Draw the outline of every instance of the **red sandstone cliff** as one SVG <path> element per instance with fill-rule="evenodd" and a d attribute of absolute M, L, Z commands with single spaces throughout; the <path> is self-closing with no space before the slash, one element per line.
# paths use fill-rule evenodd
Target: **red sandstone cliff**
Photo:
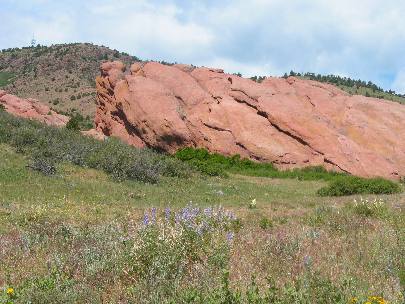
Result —
<path fill-rule="evenodd" d="M 109 136 L 116 136 L 137 147 L 149 146 L 172 152 L 184 146 L 201 147 L 227 155 L 236 154 L 260 161 L 273 162 L 278 168 L 291 168 L 318 165 L 364 177 L 379 176 L 397 178 L 405 174 L 405 106 L 396 103 L 360 96 L 351 96 L 331 85 L 293 78 L 269 78 L 259 84 L 248 79 L 226 74 L 221 70 L 180 65 L 168 66 L 153 62 L 132 65 L 130 71 L 125 73 L 125 66 L 120 62 L 108 62 L 101 66 L 101 76 L 97 78 L 97 99 L 98 105 L 95 120 L 97 130 Z"/>

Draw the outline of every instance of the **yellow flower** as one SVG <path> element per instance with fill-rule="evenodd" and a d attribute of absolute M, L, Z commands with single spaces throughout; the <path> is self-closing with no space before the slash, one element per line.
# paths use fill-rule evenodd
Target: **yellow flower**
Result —
<path fill-rule="evenodd" d="M 12 296 L 14 296 L 15 292 L 13 288 L 11 287 L 7 288 L 7 292 L 6 290 L 7 295 Z"/>
<path fill-rule="evenodd" d="M 364 303 L 366 304 L 370 303 L 371 304 L 387 304 L 385 300 L 383 299 L 385 298 L 375 296 L 372 296 L 368 297 L 368 302 Z"/>
<path fill-rule="evenodd" d="M 358 298 L 357 297 L 353 297 L 350 302 L 350 304 L 354 304 L 358 302 Z"/>

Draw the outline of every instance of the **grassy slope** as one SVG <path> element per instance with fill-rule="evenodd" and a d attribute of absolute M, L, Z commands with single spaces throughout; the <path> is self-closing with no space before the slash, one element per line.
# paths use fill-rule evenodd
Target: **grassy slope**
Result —
<path fill-rule="evenodd" d="M 163 178 L 158 185 L 147 185 L 143 183 L 128 181 L 120 183 L 115 182 L 103 172 L 65 164 L 59 168 L 62 173 L 55 177 L 48 177 L 36 172 L 26 169 L 27 161 L 21 154 L 16 154 L 10 146 L 0 145 L 0 156 L 3 161 L 0 164 L 0 202 L 4 204 L 12 202 L 18 210 L 32 212 L 32 206 L 47 206 L 49 210 L 49 216 L 61 217 L 65 219 L 71 219 L 78 222 L 85 221 L 93 222 L 123 216 L 129 211 L 147 207 L 184 206 L 190 201 L 203 205 L 214 205 L 219 204 L 229 207 L 237 208 L 242 206 L 246 207 L 252 199 L 256 198 L 259 205 L 264 208 L 279 207 L 283 209 L 296 208 L 305 208 L 309 205 L 321 204 L 329 199 L 317 197 L 316 190 L 325 185 L 325 182 L 299 182 L 295 180 L 283 180 L 260 178 L 253 178 L 235 175 L 230 178 L 198 177 L 187 180 L 187 187 L 184 187 L 185 180 L 176 178 Z M 342 202 L 346 199 L 334 199 L 334 202 Z"/>

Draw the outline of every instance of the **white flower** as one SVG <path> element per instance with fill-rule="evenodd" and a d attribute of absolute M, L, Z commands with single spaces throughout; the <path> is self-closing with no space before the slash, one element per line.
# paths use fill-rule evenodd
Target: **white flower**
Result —
<path fill-rule="evenodd" d="M 249 208 L 254 209 L 252 208 L 256 208 L 256 199 L 254 199 L 250 202 L 249 207 Z"/>

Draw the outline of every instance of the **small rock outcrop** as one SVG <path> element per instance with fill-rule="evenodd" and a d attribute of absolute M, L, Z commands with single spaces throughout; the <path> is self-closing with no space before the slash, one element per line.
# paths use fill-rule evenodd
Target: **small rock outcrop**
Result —
<path fill-rule="evenodd" d="M 153 62 L 133 64 L 127 72 L 123 63 L 117 61 L 104 63 L 101 67 L 101 75 L 97 79 L 97 110 L 95 120 L 96 129 L 108 136 L 116 136 L 137 147 L 151 147 L 171 152 L 186 146 L 206 148 L 210 151 L 228 155 L 237 154 L 254 160 L 273 163 L 282 169 L 321 165 L 327 168 L 366 177 L 379 176 L 396 179 L 405 174 L 405 106 L 392 102 L 360 96 L 352 96 L 331 85 L 295 78 L 267 78 L 261 83 L 224 73 L 222 70 L 181 65 L 168 66 Z"/>
<path fill-rule="evenodd" d="M 0 89 L 0 105 L 4 106 L 5 110 L 11 114 L 24 118 L 37 120 L 44 123 L 48 125 L 57 126 L 65 126 L 70 118 L 67 116 L 59 114 L 52 110 L 47 106 L 34 99 L 26 99 L 20 98 L 14 95 L 8 94 L 4 91 Z"/>

